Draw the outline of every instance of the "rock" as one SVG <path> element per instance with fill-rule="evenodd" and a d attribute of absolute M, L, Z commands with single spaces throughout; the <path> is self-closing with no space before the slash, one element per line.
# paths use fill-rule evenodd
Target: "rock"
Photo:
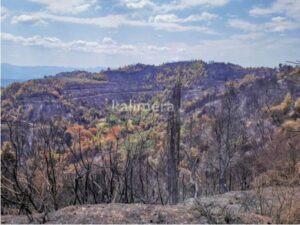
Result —
<path fill-rule="evenodd" d="M 272 223 L 272 219 L 269 217 L 259 215 L 251 213 L 240 213 L 231 221 L 230 222 L 230 223 L 234 223 L 251 224 L 270 224 Z"/>
<path fill-rule="evenodd" d="M 221 195 L 209 196 L 201 197 L 196 199 L 192 198 L 188 199 L 184 202 L 174 206 L 166 205 L 127 204 L 112 203 L 108 204 L 82 205 L 69 206 L 48 214 L 46 218 L 41 214 L 35 214 L 31 222 L 34 223 L 41 223 L 46 219 L 46 223 L 55 224 L 64 224 L 68 223 L 77 224 L 110 224 L 115 223 L 122 224 L 126 223 L 145 224 L 161 224 L 192 224 L 215 223 L 219 223 L 223 224 L 228 223 L 257 224 L 269 224 L 274 222 L 270 217 L 257 214 L 257 207 L 253 206 L 255 203 L 255 196 L 253 191 L 246 191 L 242 192 L 231 192 Z M 12 223 L 17 224 L 30 222 L 26 216 L 18 216 L 6 215 L 1 218 L 2 223 Z M 293 195 L 294 203 L 293 207 L 295 212 L 294 217 L 286 222 L 296 222 L 300 221 L 298 212 L 300 207 L 298 199 L 300 199 L 300 193 L 299 189 L 295 189 L 295 194 Z M 274 190 L 270 188 L 266 188 L 265 192 L 266 198 L 273 197 L 274 202 L 276 200 L 273 195 Z"/>

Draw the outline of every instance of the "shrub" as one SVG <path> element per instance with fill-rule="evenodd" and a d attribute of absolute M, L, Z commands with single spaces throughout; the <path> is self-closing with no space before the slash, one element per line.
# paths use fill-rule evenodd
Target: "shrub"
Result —
<path fill-rule="evenodd" d="M 283 101 L 278 105 L 276 105 L 270 108 L 270 111 L 273 117 L 277 117 L 277 119 L 282 119 L 282 115 L 283 117 L 289 110 L 292 103 L 292 98 L 290 93 L 288 93 L 285 97 Z"/>
<path fill-rule="evenodd" d="M 300 119 L 296 119 L 298 120 L 288 120 L 283 123 L 282 128 L 289 131 L 293 131 L 300 130 Z"/>
<path fill-rule="evenodd" d="M 296 99 L 298 100 L 295 101 L 295 111 L 300 113 L 300 97 Z"/>
<path fill-rule="evenodd" d="M 111 127 L 117 125 L 119 120 L 118 117 L 112 114 L 106 118 L 106 121 Z"/>

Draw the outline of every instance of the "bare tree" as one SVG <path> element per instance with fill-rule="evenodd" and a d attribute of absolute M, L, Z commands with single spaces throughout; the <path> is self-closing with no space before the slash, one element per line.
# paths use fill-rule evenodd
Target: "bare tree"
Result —
<path fill-rule="evenodd" d="M 181 83 L 177 82 L 174 87 L 171 101 L 174 110 L 169 113 L 168 124 L 168 147 L 167 160 L 168 160 L 167 164 L 168 172 L 167 179 L 167 183 L 169 194 L 169 204 L 177 204 L 178 200 L 178 168 L 179 164 L 180 136 L 180 114 L 179 109 L 180 111 L 181 97 Z"/>

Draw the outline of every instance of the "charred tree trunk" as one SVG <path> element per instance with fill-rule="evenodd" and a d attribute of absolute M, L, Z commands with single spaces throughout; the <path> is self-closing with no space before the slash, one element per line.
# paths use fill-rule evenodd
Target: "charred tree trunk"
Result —
<path fill-rule="evenodd" d="M 169 112 L 168 125 L 168 138 L 167 161 L 168 159 L 167 166 L 168 173 L 167 180 L 167 184 L 169 195 L 169 204 L 173 205 L 178 203 L 178 181 L 179 173 L 178 169 L 179 161 L 180 136 L 180 116 L 181 92 L 181 85 L 178 81 L 173 89 L 171 102 L 173 105 L 173 111 Z"/>

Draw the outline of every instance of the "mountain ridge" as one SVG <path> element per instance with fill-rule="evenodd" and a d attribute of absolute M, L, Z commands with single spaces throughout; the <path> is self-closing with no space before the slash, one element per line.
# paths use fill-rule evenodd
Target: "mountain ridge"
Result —
<path fill-rule="evenodd" d="M 7 63 L 1 63 L 1 86 L 7 86 L 12 83 L 15 82 L 23 82 L 32 79 L 37 79 L 42 78 L 45 76 L 54 75 L 61 72 L 65 72 L 72 71 L 80 69 L 84 69 L 87 71 L 92 72 L 96 72 L 101 70 L 105 68 L 104 67 L 100 67 L 80 68 L 72 67 L 50 66 L 25 66 L 15 65 Z"/>
<path fill-rule="evenodd" d="M 276 69 L 262 67 L 258 68 L 244 68 L 238 65 L 227 63 L 208 63 L 199 60 L 187 61 L 167 63 L 156 66 L 152 65 L 138 64 L 121 67 L 117 69 L 108 69 L 97 73 L 82 71 L 64 72 L 27 82 L 12 85 L 5 89 L 4 94 L 4 99 L 8 90 L 14 89 L 12 94 L 15 101 L 26 104 L 36 104 L 32 108 L 40 111 L 41 107 L 37 105 L 40 101 L 41 106 L 45 106 L 47 102 L 55 100 L 64 109 L 64 105 L 78 105 L 89 108 L 92 107 L 102 111 L 107 103 L 113 100 L 120 102 L 128 102 L 130 99 L 135 100 L 141 95 L 145 95 L 145 99 L 151 99 L 153 95 L 159 91 L 163 91 L 177 69 L 189 71 L 200 75 L 204 69 L 206 75 L 199 76 L 193 83 L 191 87 L 194 90 L 186 90 L 185 98 L 190 99 L 201 98 L 202 95 L 215 92 L 220 93 L 224 89 L 226 82 L 241 79 L 245 76 L 253 74 L 258 77 L 270 77 L 276 73 Z M 48 106 L 54 103 L 48 102 Z M 162 78 L 166 81 L 158 80 Z M 35 115 L 41 114 L 36 112 Z M 62 113 L 66 110 L 62 109 Z"/>

